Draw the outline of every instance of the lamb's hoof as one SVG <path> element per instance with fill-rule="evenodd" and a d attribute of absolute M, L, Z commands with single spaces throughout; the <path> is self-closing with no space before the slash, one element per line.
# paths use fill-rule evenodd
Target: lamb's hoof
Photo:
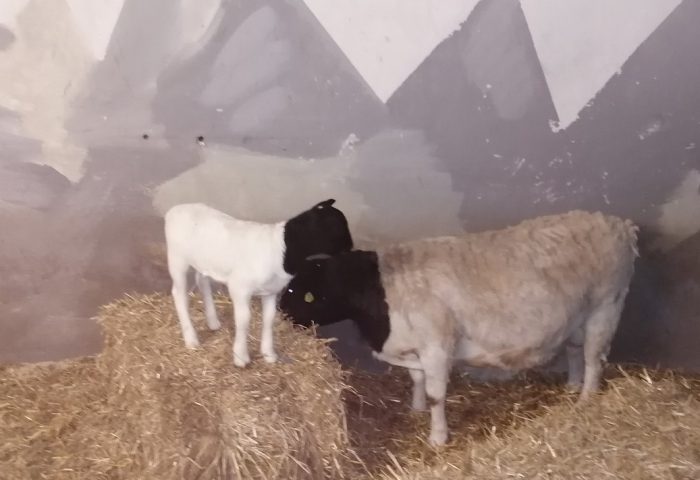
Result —
<path fill-rule="evenodd" d="M 209 321 L 207 322 L 208 328 L 212 331 L 216 331 L 220 329 L 222 325 L 218 319 L 214 320 L 216 321 Z"/>
<path fill-rule="evenodd" d="M 293 363 L 292 359 L 288 356 L 283 354 L 278 357 L 277 362 L 283 364 L 289 364 Z"/>
<path fill-rule="evenodd" d="M 196 337 L 195 339 L 191 339 L 185 340 L 185 346 L 186 348 L 191 350 L 196 349 L 200 347 L 200 343 L 198 339 Z"/>
<path fill-rule="evenodd" d="M 429 442 L 431 446 L 436 447 L 440 447 L 445 445 L 447 441 L 447 436 L 448 438 L 447 432 L 431 432 L 429 438 Z"/>
<path fill-rule="evenodd" d="M 250 364 L 250 358 L 247 356 L 239 356 L 234 354 L 234 357 L 233 362 L 236 367 L 243 368 Z"/>
<path fill-rule="evenodd" d="M 427 406 L 427 402 L 423 401 L 424 402 L 416 402 L 412 403 L 411 407 L 412 411 L 417 412 L 425 412 L 428 410 Z"/>
<path fill-rule="evenodd" d="M 263 354 L 263 358 L 266 363 L 271 364 L 276 363 L 278 360 L 278 355 L 275 353 L 266 353 L 268 354 Z"/>

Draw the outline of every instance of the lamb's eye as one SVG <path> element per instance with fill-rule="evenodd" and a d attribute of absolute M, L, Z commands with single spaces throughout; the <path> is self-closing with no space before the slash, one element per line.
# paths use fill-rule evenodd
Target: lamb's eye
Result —
<path fill-rule="evenodd" d="M 289 288 L 288 291 L 289 293 L 293 293 L 293 289 Z"/>

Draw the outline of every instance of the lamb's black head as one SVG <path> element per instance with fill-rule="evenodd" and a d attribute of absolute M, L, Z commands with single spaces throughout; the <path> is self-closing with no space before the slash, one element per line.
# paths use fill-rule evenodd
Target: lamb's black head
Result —
<path fill-rule="evenodd" d="M 281 296 L 279 305 L 281 310 L 293 323 L 308 327 L 313 323 L 320 325 L 336 323 L 348 318 L 348 313 L 343 299 L 338 297 L 337 292 L 339 287 L 335 283 L 342 282 L 342 278 L 335 278 L 332 272 L 333 257 L 326 259 L 320 259 L 308 260 L 304 262 Z"/>
<path fill-rule="evenodd" d="M 334 207 L 335 199 L 329 199 L 315 205 L 311 208 L 292 218 L 286 222 L 284 236 L 286 250 L 284 261 L 284 267 L 287 272 L 295 274 L 308 256 L 321 254 L 333 255 L 353 249 L 353 242 L 346 218 L 342 211 Z"/>
<path fill-rule="evenodd" d="M 375 322 L 380 319 L 388 319 L 388 312 L 379 270 L 377 253 L 372 251 L 353 250 L 322 259 L 306 260 L 288 285 L 280 300 L 280 309 L 296 324 L 309 326 L 313 323 L 320 325 L 326 325 L 349 319 L 359 322 L 361 330 L 369 323 Z"/>

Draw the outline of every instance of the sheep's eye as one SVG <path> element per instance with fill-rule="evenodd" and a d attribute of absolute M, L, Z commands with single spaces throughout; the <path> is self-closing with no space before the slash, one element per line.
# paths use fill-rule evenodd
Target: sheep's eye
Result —
<path fill-rule="evenodd" d="M 293 289 L 289 288 L 288 291 L 289 293 L 293 293 Z"/>
<path fill-rule="evenodd" d="M 314 297 L 312 293 L 311 292 L 307 292 L 304 297 L 305 302 L 310 303 L 314 301 Z"/>

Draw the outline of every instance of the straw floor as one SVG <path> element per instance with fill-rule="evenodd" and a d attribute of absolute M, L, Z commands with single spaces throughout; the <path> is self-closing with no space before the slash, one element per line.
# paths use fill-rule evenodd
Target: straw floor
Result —
<path fill-rule="evenodd" d="M 216 301 L 224 330 L 210 333 L 204 325 L 201 303 L 193 298 L 192 310 L 203 347 L 193 351 L 184 348 L 169 296 L 154 295 L 124 298 L 102 308 L 98 319 L 105 333 L 105 351 L 96 357 L 45 364 L 0 366 L 0 479 L 282 479 L 373 478 L 385 480 L 522 478 L 527 479 L 700 479 L 700 378 L 633 367 L 608 367 L 604 391 L 586 407 L 574 407 L 575 395 L 563 391 L 561 376 L 530 373 L 502 383 L 477 383 L 455 374 L 449 389 L 448 412 L 451 437 L 450 445 L 437 451 L 426 444 L 429 414 L 410 412 L 410 377 L 399 367 L 384 375 L 342 369 L 323 340 L 280 321 L 275 335 L 279 353 L 288 361 L 267 366 L 258 355 L 257 328 L 249 343 L 254 363 L 244 370 L 231 366 L 231 305 L 223 296 Z"/>

